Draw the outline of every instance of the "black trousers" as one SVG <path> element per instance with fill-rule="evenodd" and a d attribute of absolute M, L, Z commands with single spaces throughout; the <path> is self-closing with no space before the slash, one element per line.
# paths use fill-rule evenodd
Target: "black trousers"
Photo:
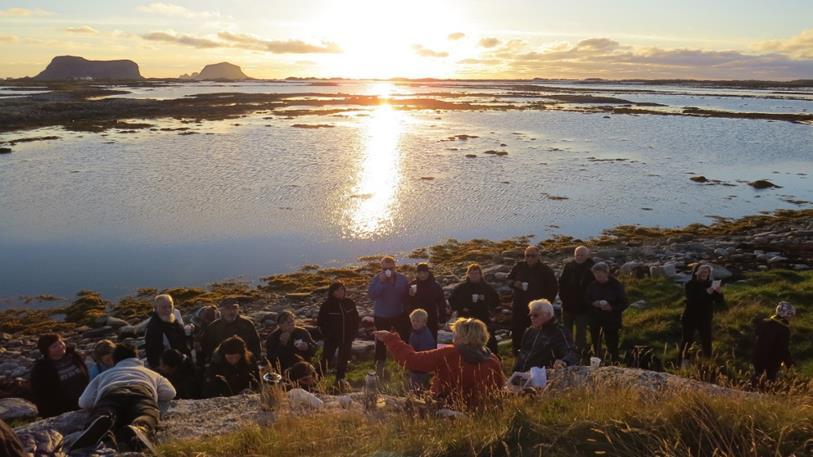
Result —
<path fill-rule="evenodd" d="M 321 362 L 323 369 L 323 373 L 332 368 L 334 356 L 338 348 L 338 354 L 336 362 L 336 381 L 344 379 L 347 370 L 348 362 L 351 356 L 352 341 L 345 341 L 330 339 L 325 339 L 325 342 Z"/>
<path fill-rule="evenodd" d="M 400 336 L 403 341 L 408 341 L 411 330 L 411 325 L 408 316 L 406 314 L 399 316 L 390 318 L 374 317 L 374 323 L 376 330 L 384 330 L 391 331 L 395 330 Z M 376 340 L 375 349 L 375 362 L 381 362 L 385 361 L 387 352 L 386 347 L 382 342 Z"/>
<path fill-rule="evenodd" d="M 101 416 L 108 415 L 113 419 L 115 431 L 130 425 L 142 426 L 149 435 L 153 434 L 157 426 L 160 414 L 158 406 L 151 391 L 146 386 L 134 385 L 115 388 L 105 393 L 94 407 L 89 423 Z"/>
<path fill-rule="evenodd" d="M 607 325 L 594 322 L 590 326 L 591 341 L 594 353 L 596 357 L 604 358 L 604 353 L 602 347 L 602 335 L 607 347 L 607 351 L 610 355 L 611 361 L 616 362 L 619 360 L 619 333 L 620 329 L 614 325 Z"/>
<path fill-rule="evenodd" d="M 712 349 L 712 316 L 684 316 L 681 321 L 682 325 L 682 335 L 681 354 L 682 358 L 686 358 L 688 349 L 693 344 L 695 332 L 699 333 L 702 350 L 704 357 L 710 357 Z"/>
<path fill-rule="evenodd" d="M 512 308 L 512 351 L 516 356 L 520 351 L 525 330 L 532 324 L 528 315 L 528 308 L 526 303 L 525 307 L 514 304 Z"/>

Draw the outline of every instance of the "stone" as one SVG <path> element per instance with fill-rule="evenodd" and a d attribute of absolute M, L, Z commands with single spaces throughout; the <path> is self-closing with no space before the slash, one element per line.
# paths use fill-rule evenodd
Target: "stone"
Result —
<path fill-rule="evenodd" d="M 495 280 L 504 281 L 508 279 L 509 273 L 503 272 L 498 272 L 494 274 L 494 278 Z"/>
<path fill-rule="evenodd" d="M 712 271 L 712 275 L 714 279 L 721 280 L 728 279 L 732 277 L 733 273 L 729 270 L 723 266 L 711 263 Z"/>
<path fill-rule="evenodd" d="M 12 152 L 12 149 L 7 147 L 0 147 L 0 154 L 8 154 Z"/>
<path fill-rule="evenodd" d="M 650 305 L 644 300 L 639 300 L 629 305 L 631 308 L 638 309 L 645 309 L 649 307 Z"/>
<path fill-rule="evenodd" d="M 762 190 L 760 189 L 777 188 L 781 188 L 781 186 L 779 186 L 767 180 L 755 180 L 757 181 L 749 182 L 748 185 L 749 185 L 755 189 Z"/>
<path fill-rule="evenodd" d="M 37 417 L 38 413 L 38 409 L 33 403 L 21 398 L 4 398 L 0 400 L 0 419 L 7 421 L 18 419 L 27 419 Z"/>
<path fill-rule="evenodd" d="M 772 257 L 768 260 L 768 263 L 772 265 L 786 262 L 788 259 L 785 257 L 777 255 Z"/>
<path fill-rule="evenodd" d="M 115 330 L 128 325 L 130 324 L 126 321 L 122 319 L 111 316 L 108 316 L 105 325 L 114 328 Z"/>
<path fill-rule="evenodd" d="M 359 359 L 366 359 L 371 358 L 375 351 L 375 341 L 359 340 L 354 340 L 351 347 L 351 354 L 354 358 Z"/>
<path fill-rule="evenodd" d="M 640 268 L 643 265 L 639 262 L 633 261 L 628 261 L 622 265 L 619 269 L 619 274 L 624 275 L 631 276 L 635 275 L 636 270 Z"/>

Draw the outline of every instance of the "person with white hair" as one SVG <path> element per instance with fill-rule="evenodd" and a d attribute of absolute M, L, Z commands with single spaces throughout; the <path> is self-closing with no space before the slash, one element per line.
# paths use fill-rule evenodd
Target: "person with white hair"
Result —
<path fill-rule="evenodd" d="M 691 279 L 685 284 L 686 304 L 681 318 L 682 330 L 681 358 L 684 362 L 688 360 L 688 352 L 694 340 L 695 332 L 699 333 L 703 357 L 707 358 L 711 357 L 712 345 L 712 324 L 714 308 L 725 304 L 720 281 L 715 281 L 713 277 L 713 269 L 711 265 L 704 263 L 700 263 L 694 266 Z"/>
<path fill-rule="evenodd" d="M 170 294 L 159 294 L 154 299 L 154 310 L 146 327 L 145 340 L 145 349 L 148 366 L 154 369 L 158 369 L 160 363 L 161 355 L 168 350 L 175 349 L 188 356 L 192 356 L 188 338 L 174 306 L 174 301 Z"/>
<path fill-rule="evenodd" d="M 794 364 L 789 350 L 790 339 L 790 327 L 789 320 L 795 316 L 796 310 L 790 302 L 782 301 L 776 306 L 775 313 L 770 317 L 757 322 L 756 331 L 756 342 L 754 347 L 753 362 L 755 372 L 751 382 L 755 385 L 765 381 L 771 382 L 775 381 L 782 363 L 788 368 Z"/>
<path fill-rule="evenodd" d="M 598 262 L 591 269 L 595 279 L 587 288 L 585 295 L 585 300 L 590 306 L 590 331 L 594 354 L 599 357 L 603 357 L 602 348 L 602 335 L 607 345 L 607 349 L 611 358 L 614 362 L 619 360 L 619 333 L 622 326 L 622 313 L 629 305 L 623 285 L 617 280 L 610 276 L 609 267 L 605 262 Z"/>
<path fill-rule="evenodd" d="M 528 306 L 531 325 L 524 333 L 514 369 L 515 372 L 527 372 L 533 367 L 549 367 L 558 368 L 578 364 L 579 357 L 570 337 L 566 330 L 559 326 L 555 316 L 553 307 L 547 299 L 539 299 L 530 302 Z"/>

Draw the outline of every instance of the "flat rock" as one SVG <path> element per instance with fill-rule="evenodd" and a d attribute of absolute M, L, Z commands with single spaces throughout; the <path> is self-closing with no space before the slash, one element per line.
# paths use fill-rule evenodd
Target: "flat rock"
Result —
<path fill-rule="evenodd" d="M 33 403 L 21 398 L 12 398 L 14 397 L 0 399 L 0 419 L 7 421 L 18 419 L 24 419 L 35 418 L 38 414 L 38 409 Z"/>

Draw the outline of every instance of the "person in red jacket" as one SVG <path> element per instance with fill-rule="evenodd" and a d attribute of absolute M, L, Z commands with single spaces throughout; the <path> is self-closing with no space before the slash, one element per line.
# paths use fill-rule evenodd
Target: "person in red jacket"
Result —
<path fill-rule="evenodd" d="M 378 331 L 374 333 L 376 339 L 384 343 L 395 361 L 409 370 L 434 374 L 430 389 L 431 395 L 448 407 L 455 409 L 476 408 L 484 405 L 488 399 L 497 396 L 506 382 L 499 360 L 485 346 L 489 338 L 487 327 L 482 321 L 471 318 L 460 318 L 453 325 L 453 346 L 422 352 L 417 352 L 396 334 L 388 331 Z"/>

